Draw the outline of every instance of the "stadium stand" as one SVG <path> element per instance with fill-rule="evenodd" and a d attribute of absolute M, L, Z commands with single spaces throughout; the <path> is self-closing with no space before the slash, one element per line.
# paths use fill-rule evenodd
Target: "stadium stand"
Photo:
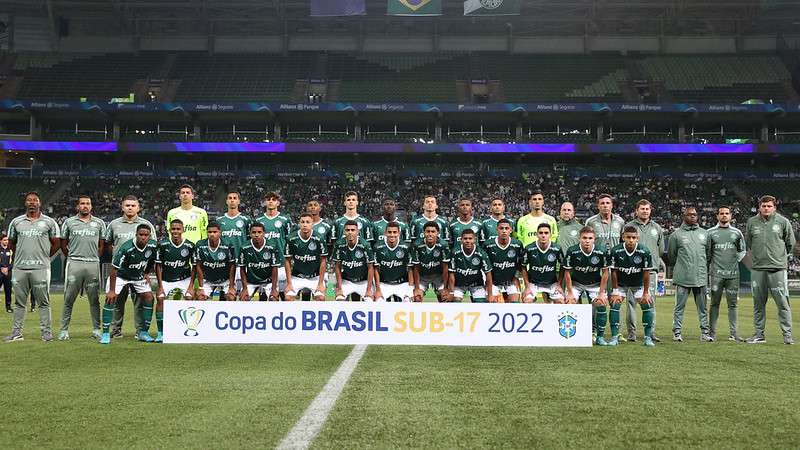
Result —
<path fill-rule="evenodd" d="M 791 92 L 791 75 L 781 58 L 773 54 L 735 55 L 623 56 L 618 54 L 566 55 L 516 54 L 490 52 L 426 54 L 292 52 L 288 54 L 210 54 L 202 52 L 143 52 L 139 54 L 66 54 L 25 52 L 16 54 L 14 73 L 23 79 L 17 97 L 27 99 L 79 99 L 102 100 L 128 96 L 137 81 L 157 77 L 173 80 L 178 84 L 173 101 L 301 101 L 305 92 L 297 92 L 297 86 L 312 78 L 329 81 L 327 101 L 370 102 L 383 101 L 406 102 L 462 102 L 472 100 L 459 93 L 458 80 L 493 80 L 498 84 L 492 100 L 510 102 L 553 101 L 576 102 L 617 102 L 626 100 L 622 88 L 631 78 L 640 76 L 663 84 L 670 101 L 737 103 L 752 99 L 781 102 L 797 96 Z"/>
<path fill-rule="evenodd" d="M 258 101 L 291 101 L 293 88 L 296 80 L 310 77 L 313 58 L 313 54 L 305 53 L 294 53 L 286 56 L 274 54 L 220 54 L 212 56 L 202 53 L 179 53 L 176 59 L 170 77 L 181 81 L 174 100 L 181 101 L 230 101 L 235 102 Z"/>
<path fill-rule="evenodd" d="M 76 100 L 80 98 L 86 98 L 91 101 L 107 101 L 112 98 L 128 97 L 135 82 L 140 79 L 147 79 L 152 72 L 158 69 L 163 58 L 162 53 L 152 52 L 143 52 L 137 55 L 131 54 L 109 54 L 86 56 L 64 55 L 59 58 L 46 54 L 40 58 L 35 55 L 26 55 L 17 66 L 25 77 L 17 97 L 23 99 L 63 99 Z"/>
<path fill-rule="evenodd" d="M 778 56 L 746 55 L 738 56 L 700 55 L 702 56 L 675 56 L 647 57 L 640 61 L 640 66 L 645 74 L 655 80 L 663 81 L 666 88 L 676 101 L 706 103 L 722 102 L 729 103 L 739 103 L 752 99 L 780 102 L 788 100 L 783 82 L 792 78 L 789 72 Z"/>

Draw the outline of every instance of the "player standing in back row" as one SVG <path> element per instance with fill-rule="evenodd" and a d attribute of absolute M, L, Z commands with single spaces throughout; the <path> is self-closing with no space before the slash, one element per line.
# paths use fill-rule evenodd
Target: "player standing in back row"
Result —
<path fill-rule="evenodd" d="M 344 203 L 345 207 L 345 212 L 334 221 L 333 237 L 334 247 L 344 243 L 346 239 L 345 234 L 345 227 L 348 222 L 352 221 L 356 223 L 359 236 L 359 240 L 361 244 L 371 246 L 375 239 L 371 220 L 358 214 L 359 194 L 353 191 L 349 191 L 345 195 Z"/>
<path fill-rule="evenodd" d="M 716 340 L 717 323 L 723 292 L 726 296 L 730 334 L 728 340 L 738 342 L 739 338 L 737 332 L 738 312 L 737 308 L 739 291 L 739 263 L 746 254 L 746 247 L 744 235 L 739 229 L 731 225 L 731 208 L 726 206 L 720 206 L 717 215 L 718 224 L 708 230 L 709 252 L 708 259 L 709 263 L 710 305 L 709 318 L 710 336 Z"/>
<path fill-rule="evenodd" d="M 747 246 L 752 251 L 752 283 L 754 306 L 754 335 L 745 342 L 756 344 L 765 342 L 766 303 L 770 293 L 776 304 L 784 343 L 789 345 L 794 344 L 792 333 L 792 318 L 789 300 L 787 272 L 788 258 L 796 242 L 791 222 L 776 211 L 776 198 L 766 195 L 759 198 L 759 207 L 757 215 L 748 219 L 745 235 Z"/>
<path fill-rule="evenodd" d="M 71 319 L 73 305 L 81 290 L 85 289 L 89 302 L 93 330 L 91 336 L 98 340 L 101 336 L 100 309 L 99 299 L 100 289 L 100 256 L 103 251 L 103 238 L 105 234 L 105 223 L 100 219 L 92 215 L 92 201 L 87 195 L 78 196 L 77 210 L 78 214 L 67 219 L 61 228 L 61 245 L 62 251 L 67 258 L 65 270 L 65 282 L 64 305 L 61 321 L 61 330 L 59 334 L 59 340 L 69 340 L 69 327 Z"/>
<path fill-rule="evenodd" d="M 416 217 L 411 223 L 411 231 L 414 242 L 417 246 L 425 242 L 425 229 L 428 223 L 433 222 L 437 224 L 439 232 L 437 240 L 445 245 L 449 245 L 450 240 L 454 239 L 458 240 L 461 237 L 451 237 L 449 234 L 448 222 L 446 218 L 437 214 L 438 203 L 435 197 L 428 195 L 423 200 L 422 215 Z"/>
<path fill-rule="evenodd" d="M 28 297 L 31 295 L 40 306 L 39 313 L 42 340 L 47 342 L 53 339 L 51 327 L 51 315 L 49 302 L 50 270 L 51 257 L 59 250 L 59 227 L 53 219 L 41 213 L 41 202 L 39 194 L 35 192 L 29 192 L 25 197 L 26 214 L 19 216 L 12 220 L 8 233 L 11 249 L 15 257 L 15 265 L 12 275 L 12 282 L 15 298 L 12 333 L 5 338 L 5 342 L 23 341 L 23 332 Z"/>
<path fill-rule="evenodd" d="M 388 224 L 393 222 L 398 224 L 400 228 L 400 242 L 411 246 L 411 238 L 410 227 L 406 223 L 399 220 L 396 215 L 396 202 L 392 199 L 384 199 L 382 206 L 382 217 L 373 223 L 373 230 L 376 239 L 376 243 L 385 241 L 385 230 Z"/>
<path fill-rule="evenodd" d="M 168 212 L 166 220 L 166 227 L 168 230 L 173 220 L 178 219 L 183 223 L 184 227 L 183 237 L 194 244 L 201 239 L 207 238 L 206 233 L 208 221 L 208 216 L 205 210 L 193 205 L 193 200 L 195 196 L 195 192 L 191 185 L 185 184 L 179 188 L 178 194 L 180 202 L 180 206 L 172 209 Z"/>
<path fill-rule="evenodd" d="M 140 206 L 138 198 L 132 195 L 128 195 L 123 198 L 121 206 L 123 215 L 111 221 L 106 229 L 105 244 L 113 258 L 124 243 L 136 238 L 137 227 L 142 224 L 147 225 L 150 230 L 150 239 L 156 240 L 157 236 L 154 227 L 150 221 L 139 216 Z M 125 307 L 129 289 L 123 289 L 115 295 L 115 309 L 110 338 L 121 338 Z M 136 334 L 138 336 L 142 326 L 142 320 L 140 295 L 131 295 L 135 308 L 134 319 Z M 105 288 L 108 289 L 108 281 Z"/>
<path fill-rule="evenodd" d="M 469 229 L 476 235 L 476 244 L 483 242 L 482 223 L 473 217 L 473 203 L 471 199 L 463 198 L 459 200 L 457 209 L 458 211 L 458 215 L 449 225 L 449 232 L 450 236 L 462 236 L 464 230 Z M 454 241 L 453 248 L 456 248 L 458 243 Z"/>
<path fill-rule="evenodd" d="M 277 259 L 280 264 L 278 271 L 277 288 L 279 293 L 283 293 L 286 287 L 287 277 L 284 265 L 284 254 L 287 238 L 293 226 L 289 216 L 280 213 L 279 209 L 281 205 L 281 197 L 275 192 L 267 192 L 264 196 L 265 213 L 257 218 L 255 220 L 263 225 L 265 231 L 264 235 L 267 245 L 275 249 L 277 253 Z"/>
<path fill-rule="evenodd" d="M 545 223 L 549 226 L 551 242 L 556 242 L 559 234 L 556 219 L 544 212 L 544 199 L 542 191 L 534 191 L 529 197 L 529 205 L 531 212 L 519 218 L 516 231 L 517 239 L 519 239 L 526 248 L 531 244 L 537 241 L 538 232 L 540 224 Z"/>
<path fill-rule="evenodd" d="M 484 241 L 488 242 L 498 235 L 497 224 L 498 226 L 499 221 L 504 219 L 508 221 L 511 227 L 511 236 L 514 235 L 516 228 L 516 224 L 514 220 L 506 216 L 505 212 L 506 208 L 504 201 L 500 197 L 495 197 L 491 200 L 490 207 L 490 215 L 482 220 L 482 233 Z"/>

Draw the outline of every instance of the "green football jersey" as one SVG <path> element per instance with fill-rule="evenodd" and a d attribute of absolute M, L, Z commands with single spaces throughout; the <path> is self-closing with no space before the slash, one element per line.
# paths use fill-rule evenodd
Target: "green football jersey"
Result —
<path fill-rule="evenodd" d="M 452 240 L 451 244 L 454 248 L 456 243 L 460 243 L 461 235 L 463 231 L 469 228 L 475 233 L 476 244 L 484 240 L 482 233 L 482 223 L 479 221 L 473 218 L 468 222 L 462 222 L 459 217 L 449 223 L 449 235 L 452 236 Z"/>
<path fill-rule="evenodd" d="M 366 280 L 368 276 L 368 264 L 375 264 L 375 258 L 373 250 L 369 244 L 363 244 L 359 238 L 354 247 L 350 247 L 346 242 L 339 243 L 336 247 L 332 258 L 334 262 L 341 263 L 341 269 L 342 279 L 354 282 L 361 282 Z"/>
<path fill-rule="evenodd" d="M 580 284 L 586 286 L 600 283 L 602 276 L 602 270 L 609 267 L 607 254 L 601 251 L 594 246 L 588 253 L 584 253 L 580 245 L 573 245 L 567 250 L 564 260 L 563 268 L 570 271 L 570 275 L 574 284 Z"/>
<path fill-rule="evenodd" d="M 194 257 L 194 263 L 200 265 L 202 269 L 204 282 L 208 282 L 212 284 L 222 283 L 228 281 L 231 266 L 234 266 L 236 262 L 233 248 L 220 241 L 215 248 L 212 248 L 208 239 L 204 239 L 197 242 Z"/>
<path fill-rule="evenodd" d="M 73 260 L 80 261 L 96 262 L 99 261 L 98 250 L 99 252 L 99 241 L 104 238 L 106 225 L 103 220 L 93 216 L 89 216 L 89 221 L 85 222 L 77 215 L 65 220 L 61 228 L 61 238 L 68 241 L 68 257 Z"/>
<path fill-rule="evenodd" d="M 324 219 L 320 219 L 320 221 L 313 224 L 312 227 L 312 231 L 315 237 L 316 237 L 329 249 L 333 239 L 333 226 L 328 220 Z"/>
<path fill-rule="evenodd" d="M 358 215 L 354 219 L 350 219 L 344 216 L 337 217 L 334 222 L 333 233 L 333 240 L 337 246 L 345 242 L 344 228 L 347 221 L 352 220 L 356 221 L 359 231 L 359 241 L 366 243 L 371 243 L 375 240 L 374 236 L 374 232 L 371 221 L 362 216 Z"/>
<path fill-rule="evenodd" d="M 482 225 L 481 230 L 482 236 L 484 241 L 489 241 L 497 236 L 497 228 L 498 220 L 490 216 L 486 218 L 481 220 Z M 508 216 L 503 217 L 511 222 L 512 234 L 516 229 L 516 222 Z"/>
<path fill-rule="evenodd" d="M 390 247 L 385 241 L 376 243 L 374 248 L 376 267 L 379 272 L 381 283 L 397 284 L 409 281 L 408 274 L 408 270 L 413 267 L 413 249 L 406 243 L 398 242 L 395 247 Z"/>
<path fill-rule="evenodd" d="M 385 241 L 385 230 L 388 223 L 383 217 L 379 220 L 373 222 L 373 231 L 376 238 L 376 242 L 381 242 Z M 411 238 L 410 227 L 405 223 L 399 220 L 394 220 L 398 224 L 400 228 L 400 237 L 399 239 L 401 243 L 410 244 Z"/>
<path fill-rule="evenodd" d="M 237 257 L 243 247 L 249 243 L 249 230 L 252 223 L 251 219 L 247 216 L 240 214 L 230 217 L 226 214 L 215 219 L 219 223 L 221 230 L 221 240 L 223 244 L 231 248 L 235 257 Z"/>
<path fill-rule="evenodd" d="M 290 234 L 284 253 L 285 258 L 289 259 L 291 264 L 293 277 L 308 278 L 313 278 L 320 275 L 320 270 L 321 258 L 328 256 L 327 246 L 316 236 L 312 233 L 306 240 L 302 238 L 299 231 Z"/>
<path fill-rule="evenodd" d="M 560 248 L 557 244 L 551 243 L 545 250 L 539 249 L 538 240 L 526 246 L 524 254 L 523 263 L 528 273 L 528 277 L 530 282 L 537 285 L 549 285 L 558 282 L 559 265 L 562 263 L 562 253 Z"/>
<path fill-rule="evenodd" d="M 50 252 L 51 248 L 51 238 L 59 238 L 60 231 L 56 221 L 42 213 L 36 220 L 32 220 L 25 215 L 14 218 L 9 226 L 8 239 L 16 244 L 14 259 L 14 269 L 49 269 L 51 262 Z"/>
<path fill-rule="evenodd" d="M 464 288 L 483 286 L 485 282 L 484 274 L 492 272 L 492 265 L 487 254 L 477 244 L 472 252 L 468 254 L 464 251 L 463 247 L 459 244 L 453 251 L 449 268 L 449 272 L 454 273 L 456 287 L 466 287 Z"/>
<path fill-rule="evenodd" d="M 643 287 L 643 273 L 652 267 L 652 257 L 650 251 L 645 247 L 637 244 L 636 248 L 632 252 L 628 252 L 625 247 L 623 242 L 613 247 L 610 252 L 610 266 L 617 274 L 618 287 Z"/>
<path fill-rule="evenodd" d="M 155 241 L 151 240 L 142 248 L 136 247 L 134 238 L 123 243 L 115 253 L 112 262 L 112 266 L 117 269 L 117 277 L 129 281 L 136 281 L 143 280 L 145 273 L 150 273 L 155 263 L 157 249 L 157 245 Z"/>
<path fill-rule="evenodd" d="M 265 233 L 264 237 L 268 246 L 271 246 L 279 252 L 279 261 L 283 261 L 283 253 L 285 249 L 287 238 L 293 227 L 290 217 L 283 214 L 278 214 L 272 217 L 268 217 L 265 213 L 255 220 L 265 226 Z"/>
<path fill-rule="evenodd" d="M 438 276 L 442 274 L 443 267 L 441 266 L 445 263 L 449 264 L 451 260 L 449 247 L 446 244 L 446 242 L 439 241 L 431 247 L 424 243 L 415 246 L 413 265 L 419 265 L 419 272 L 420 276 Z"/>
<path fill-rule="evenodd" d="M 450 242 L 452 239 L 449 232 L 449 223 L 447 219 L 438 215 L 430 219 L 423 215 L 419 215 L 411 221 L 411 233 L 416 245 L 424 245 L 424 226 L 429 222 L 435 222 L 439 227 L 439 242 Z"/>
<path fill-rule="evenodd" d="M 181 244 L 176 245 L 170 240 L 164 240 L 158 244 L 155 262 L 161 266 L 162 281 L 173 282 L 189 279 L 191 277 L 195 248 L 194 244 L 186 238 Z"/>
<path fill-rule="evenodd" d="M 746 253 L 746 246 L 743 233 L 737 228 L 733 226 L 721 227 L 717 225 L 708 230 L 709 250 L 708 260 L 709 264 L 709 274 L 718 279 L 739 279 L 739 261 L 743 258 Z"/>
<path fill-rule="evenodd" d="M 521 242 L 512 238 L 504 247 L 499 244 L 497 237 L 485 241 L 484 249 L 492 265 L 492 280 L 494 285 L 499 286 L 506 286 L 512 284 L 514 279 L 516 279 L 518 270 L 522 262 L 524 252 Z"/>
<path fill-rule="evenodd" d="M 278 252 L 272 247 L 264 243 L 259 249 L 251 241 L 246 246 L 242 248 L 237 261 L 237 266 L 245 268 L 246 278 L 247 283 L 258 285 L 272 283 L 272 267 L 280 267 L 278 256 Z"/>

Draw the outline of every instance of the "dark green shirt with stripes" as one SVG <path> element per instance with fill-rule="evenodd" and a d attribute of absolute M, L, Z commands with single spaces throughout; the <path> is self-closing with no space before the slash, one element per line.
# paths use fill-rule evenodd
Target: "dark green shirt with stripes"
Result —
<path fill-rule="evenodd" d="M 302 238 L 299 231 L 290 234 L 284 253 L 285 258 L 289 259 L 292 267 L 291 275 L 294 277 L 307 278 L 305 279 L 314 278 L 320 275 L 320 271 L 321 257 L 328 257 L 328 252 L 327 245 L 312 233 L 306 240 Z"/>
<path fill-rule="evenodd" d="M 482 223 L 474 218 L 473 218 L 468 222 L 461 222 L 460 219 L 456 218 L 449 225 L 449 233 L 452 238 L 451 244 L 454 246 L 458 243 L 460 243 L 461 236 L 464 230 L 471 229 L 475 234 L 476 244 L 484 240 L 482 232 Z"/>
<path fill-rule="evenodd" d="M 351 247 L 345 242 L 338 244 L 335 249 L 333 256 L 334 261 L 341 264 L 341 271 L 342 279 L 353 282 L 361 282 L 366 280 L 368 276 L 368 264 L 375 264 L 375 258 L 373 250 L 370 245 L 362 243 L 360 238 L 355 246 Z"/>
<path fill-rule="evenodd" d="M 185 238 L 179 245 L 175 245 L 171 240 L 164 240 L 157 245 L 156 262 L 161 267 L 162 281 L 173 282 L 189 279 L 191 276 L 195 251 L 195 247 L 193 243 Z"/>
<path fill-rule="evenodd" d="M 552 243 L 544 250 L 540 249 L 537 240 L 527 246 L 524 253 L 523 262 L 528 274 L 528 278 L 531 283 L 538 285 L 549 285 L 558 282 L 559 265 L 562 263 L 562 253 L 560 247 L 556 244 Z"/>
<path fill-rule="evenodd" d="M 135 245 L 136 241 L 132 239 L 125 242 L 117 249 L 112 260 L 112 266 L 117 269 L 117 277 L 129 281 L 136 281 L 143 280 L 145 273 L 151 272 L 156 259 L 157 245 L 154 240 L 149 240 L 144 248 L 140 248 Z"/>
<path fill-rule="evenodd" d="M 319 239 L 324 245 L 329 249 L 333 239 L 333 226 L 330 222 L 325 219 L 321 219 L 320 221 L 312 225 L 312 231 L 313 235 Z"/>
<path fill-rule="evenodd" d="M 370 243 L 375 240 L 372 222 L 363 216 L 358 215 L 354 219 L 350 219 L 344 216 L 340 216 L 335 219 L 333 229 L 333 238 L 337 246 L 340 244 L 345 243 L 346 240 L 344 230 L 346 222 L 352 220 L 356 222 L 359 232 L 359 240 L 366 243 Z"/>
<path fill-rule="evenodd" d="M 409 268 L 413 267 L 413 249 L 406 243 L 398 242 L 395 247 L 391 247 L 385 242 L 377 242 L 374 249 L 376 265 L 382 283 L 397 284 L 409 281 L 408 274 Z"/>
<path fill-rule="evenodd" d="M 492 265 L 486 252 L 477 245 L 471 253 L 467 254 L 460 244 L 453 251 L 449 268 L 449 272 L 454 273 L 456 287 L 476 287 L 483 286 L 485 282 L 483 274 L 492 272 Z"/>
<path fill-rule="evenodd" d="M 488 242 L 489 241 L 498 235 L 497 230 L 497 224 L 500 221 L 490 216 L 486 218 L 481 220 L 482 225 L 481 227 L 481 231 L 483 239 Z M 516 221 L 506 216 L 505 219 L 509 220 L 512 232 L 516 230 Z"/>
<path fill-rule="evenodd" d="M 435 222 L 439 228 L 439 242 L 450 242 L 452 238 L 449 231 L 449 223 L 446 218 L 438 215 L 432 219 L 428 219 L 424 215 L 420 215 L 411 221 L 411 229 L 412 237 L 416 245 L 424 244 L 424 226 L 429 222 Z"/>
<path fill-rule="evenodd" d="M 610 254 L 610 266 L 617 274 L 617 282 L 619 287 L 643 287 L 643 273 L 652 267 L 652 256 L 650 252 L 646 247 L 637 244 L 636 248 L 629 253 L 622 242 L 611 249 Z"/>
<path fill-rule="evenodd" d="M 194 263 L 200 265 L 202 269 L 204 282 L 215 284 L 223 283 L 229 281 L 230 267 L 236 263 L 234 253 L 234 249 L 220 241 L 216 248 L 212 248 L 208 239 L 202 239 L 196 243 L 194 258 Z"/>
<path fill-rule="evenodd" d="M 279 214 L 273 217 L 267 217 L 265 213 L 255 220 L 264 225 L 264 237 L 268 245 L 279 251 L 279 261 L 282 261 L 287 239 L 293 227 L 291 220 L 287 215 Z"/>
<path fill-rule="evenodd" d="M 443 269 L 442 264 L 451 262 L 450 250 L 446 243 L 439 241 L 431 247 L 424 243 L 416 245 L 414 253 L 414 264 L 419 266 L 419 273 L 421 277 L 441 275 Z"/>
<path fill-rule="evenodd" d="M 272 267 L 279 267 L 278 251 L 265 243 L 260 248 L 256 248 L 251 241 L 242 249 L 237 260 L 237 266 L 245 268 L 247 283 L 260 285 L 272 282 Z"/>
<path fill-rule="evenodd" d="M 243 247 L 249 243 L 249 229 L 252 222 L 250 218 L 239 213 L 236 217 L 231 217 L 224 215 L 216 218 L 216 222 L 219 223 L 221 230 L 221 239 L 222 243 L 231 248 L 235 257 L 237 257 Z"/>
<path fill-rule="evenodd" d="M 601 251 L 594 246 L 588 253 L 584 252 L 580 245 L 573 245 L 567 250 L 563 266 L 565 270 L 569 270 L 573 283 L 580 284 L 586 286 L 592 285 L 600 283 L 602 276 L 602 270 L 610 266 L 608 259 L 607 254 Z"/>
<path fill-rule="evenodd" d="M 373 230 L 375 234 L 377 243 L 385 241 L 385 230 L 389 222 L 382 218 L 373 223 Z M 399 225 L 400 229 L 399 241 L 406 244 L 411 244 L 411 236 L 410 227 L 406 223 L 399 220 L 394 220 Z"/>
<path fill-rule="evenodd" d="M 99 252 L 99 242 L 105 234 L 105 224 L 103 220 L 94 216 L 90 216 L 88 221 L 81 220 L 79 214 L 65 220 L 61 228 L 61 238 L 68 241 L 68 257 L 73 260 L 80 261 L 95 262 L 99 261 L 98 250 Z"/>
<path fill-rule="evenodd" d="M 492 280 L 494 285 L 499 286 L 506 286 L 512 284 L 517 275 L 518 270 L 522 262 L 524 253 L 522 244 L 519 240 L 511 238 L 505 247 L 501 246 L 497 237 L 485 241 L 484 248 L 492 264 Z"/>

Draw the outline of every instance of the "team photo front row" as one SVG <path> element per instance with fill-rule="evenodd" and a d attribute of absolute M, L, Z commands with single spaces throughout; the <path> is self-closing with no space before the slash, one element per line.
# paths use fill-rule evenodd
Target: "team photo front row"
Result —
<path fill-rule="evenodd" d="M 699 226 L 696 208 L 685 207 L 681 226 L 665 239 L 663 229 L 650 219 L 652 205 L 646 199 L 637 202 L 634 220 L 627 223 L 613 211 L 613 197 L 598 195 L 598 213 L 582 225 L 575 220 L 572 204 L 563 203 L 558 221 L 544 213 L 542 192 L 530 194 L 531 212 L 516 221 L 506 217 L 503 199 L 491 199 L 491 216 L 481 221 L 473 217 L 471 199 L 459 200 L 458 217 L 449 222 L 436 214 L 436 198 L 425 197 L 422 212 L 409 225 L 397 219 L 395 201 L 384 200 L 382 219 L 372 222 L 357 213 L 358 193 L 345 194 L 345 213 L 332 222 L 320 218 L 321 202 L 311 199 L 296 223 L 279 211 L 280 196 L 269 192 L 264 197 L 265 213 L 254 220 L 239 213 L 240 195 L 236 190 L 226 194 L 227 213 L 209 222 L 206 211 L 193 205 L 194 189 L 184 184 L 177 193 L 182 205 L 167 213 L 168 238 L 158 242 L 154 225 L 139 215 L 139 200 L 131 195 L 122 199 L 122 216 L 108 223 L 93 215 L 90 196 L 79 196 L 76 214 L 61 225 L 42 213 L 40 196 L 33 191 L 25 196 L 26 213 L 12 220 L 7 234 L 14 302 L 12 310 L 7 290 L 6 309 L 13 314 L 12 332 L 4 341 L 22 341 L 28 297 L 38 305 L 42 340 L 53 341 L 49 301 L 51 259 L 59 250 L 66 256 L 64 303 L 58 340 L 70 340 L 69 327 L 74 303 L 82 290 L 89 300 L 94 339 L 105 345 L 120 336 L 128 295 L 135 304 L 136 339 L 145 342 L 162 342 L 164 301 L 172 299 L 233 301 L 268 300 L 325 300 L 330 284 L 336 301 L 421 302 L 429 291 L 441 302 L 460 302 L 491 303 L 578 303 L 584 299 L 593 305 L 593 342 L 599 346 L 616 346 L 621 341 L 636 341 L 637 304 L 641 310 L 645 347 L 661 341 L 654 333 L 656 284 L 662 257 L 674 265 L 673 282 L 676 293 L 671 340 L 681 343 L 684 308 L 691 293 L 696 304 L 702 342 L 715 342 L 721 301 L 724 293 L 728 305 L 729 340 L 740 341 L 737 331 L 740 262 L 751 249 L 755 334 L 745 342 L 764 343 L 766 297 L 771 293 L 777 307 L 784 343 L 793 344 L 786 268 L 795 240 L 791 222 L 776 212 L 776 198 L 767 195 L 759 199 L 758 214 L 748 220 L 744 233 L 731 224 L 731 208 L 719 206 L 716 226 L 706 230 Z M 113 257 L 106 283 L 105 304 L 100 306 L 101 277 L 100 258 L 106 251 Z M 619 332 L 623 304 L 627 313 L 627 339 Z M 153 316 L 158 327 L 155 339 L 149 332 Z M 710 293 L 710 311 L 706 310 L 707 288 Z"/>

